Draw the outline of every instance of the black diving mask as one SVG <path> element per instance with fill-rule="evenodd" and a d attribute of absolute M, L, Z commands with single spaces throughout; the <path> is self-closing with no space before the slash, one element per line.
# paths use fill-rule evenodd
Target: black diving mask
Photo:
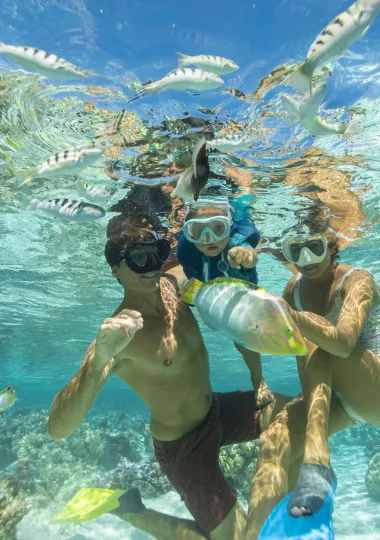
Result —
<path fill-rule="evenodd" d="M 157 239 L 153 238 L 148 240 L 133 243 L 129 244 L 125 250 L 121 252 L 118 262 L 124 261 L 133 272 L 140 274 L 161 270 L 164 263 L 169 259 L 171 251 L 170 243 L 166 240 L 161 238 Z"/>

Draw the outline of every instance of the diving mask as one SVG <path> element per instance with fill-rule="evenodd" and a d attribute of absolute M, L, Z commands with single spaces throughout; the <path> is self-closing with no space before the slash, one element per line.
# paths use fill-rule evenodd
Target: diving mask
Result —
<path fill-rule="evenodd" d="M 191 219 L 185 222 L 183 226 L 183 231 L 186 239 L 192 243 L 199 243 L 208 244 L 221 241 L 225 239 L 230 235 L 231 229 L 231 221 L 229 217 L 218 215 L 202 219 L 200 218 Z"/>
<path fill-rule="evenodd" d="M 136 273 L 141 274 L 159 270 L 161 269 L 163 265 L 169 258 L 171 251 L 170 243 L 166 240 L 159 237 L 129 244 L 125 250 L 121 252 L 118 262 L 124 261 L 130 269 Z"/>
<path fill-rule="evenodd" d="M 282 249 L 283 253 L 287 260 L 300 267 L 304 267 L 309 265 L 320 264 L 325 259 L 327 251 L 327 239 L 322 235 L 316 235 L 314 236 L 297 236 L 288 238 L 283 242 Z"/>

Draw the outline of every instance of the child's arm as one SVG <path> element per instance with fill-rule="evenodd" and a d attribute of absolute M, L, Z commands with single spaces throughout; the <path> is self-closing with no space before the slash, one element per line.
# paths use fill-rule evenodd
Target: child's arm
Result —
<path fill-rule="evenodd" d="M 251 380 L 255 391 L 256 405 L 260 408 L 274 401 L 274 396 L 267 386 L 262 373 L 262 368 L 261 357 L 259 353 L 246 349 L 235 343 L 235 347 L 241 354 L 251 374 Z"/>

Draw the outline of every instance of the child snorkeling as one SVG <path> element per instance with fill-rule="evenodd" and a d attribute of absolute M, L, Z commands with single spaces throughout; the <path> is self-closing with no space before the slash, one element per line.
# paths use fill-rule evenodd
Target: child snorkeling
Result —
<path fill-rule="evenodd" d="M 257 285 L 258 279 L 256 267 L 258 256 L 256 248 L 260 240 L 260 233 L 251 219 L 233 220 L 234 210 L 227 200 L 217 201 L 206 199 L 200 199 L 195 203 L 185 203 L 185 218 L 183 230 L 178 237 L 177 258 L 187 278 L 195 278 L 201 281 L 206 282 L 219 277 L 229 277 L 241 279 Z M 255 390 L 257 406 L 261 407 L 273 401 L 273 396 L 263 378 L 260 354 L 246 349 L 235 343 L 235 347 L 242 355 L 250 371 L 252 383 Z"/>

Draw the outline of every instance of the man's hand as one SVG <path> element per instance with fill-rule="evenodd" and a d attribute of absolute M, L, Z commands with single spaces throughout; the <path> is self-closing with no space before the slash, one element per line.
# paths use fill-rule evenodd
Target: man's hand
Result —
<path fill-rule="evenodd" d="M 143 320 L 140 313 L 136 311 L 126 309 L 122 311 L 117 315 L 111 318 L 106 319 L 100 327 L 95 344 L 95 353 L 93 363 L 95 367 L 103 370 L 114 356 L 123 350 L 131 341 L 137 331 L 143 328 Z"/>
<path fill-rule="evenodd" d="M 236 246 L 231 248 L 228 252 L 227 260 L 229 264 L 232 268 L 240 269 L 241 267 L 248 268 L 253 268 L 257 263 L 258 259 L 258 255 L 255 249 L 251 247 L 245 246 Z"/>

